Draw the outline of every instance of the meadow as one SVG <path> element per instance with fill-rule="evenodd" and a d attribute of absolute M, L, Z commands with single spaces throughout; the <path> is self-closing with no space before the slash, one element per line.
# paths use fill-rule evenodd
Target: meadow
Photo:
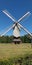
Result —
<path fill-rule="evenodd" d="M 4 43 L 0 43 L 0 60 L 6 60 L 10 58 L 10 59 L 20 57 L 21 55 L 21 57 L 26 55 L 24 54 L 28 55 L 26 54 L 32 54 L 32 50 L 31 45 L 30 43 L 25 43 L 17 44 L 11 43 L 13 44 L 7 43 L 9 44 Z"/>
<path fill-rule="evenodd" d="M 21 43 L 21 44 L 14 44 L 14 43 L 10 44 L 10 43 L 7 43 L 7 44 L 6 43 L 0 43 L 0 65 L 21 65 L 21 64 L 18 64 L 19 62 L 15 64 L 15 58 L 18 61 L 20 57 L 22 62 L 22 59 L 26 58 L 26 57 L 28 58 L 28 57 L 31 57 L 31 59 L 29 60 L 29 63 L 30 63 L 30 61 L 32 61 L 32 48 L 31 48 L 31 43 Z M 22 65 L 25 65 L 25 63 L 27 63 L 27 60 L 23 60 Z M 32 65 L 31 63 L 30 65 Z M 27 57 L 27 56 L 29 56 Z M 26 62 L 24 63 L 24 62 Z M 17 59 L 18 59 L 18 60 Z M 20 63 L 21 63 L 21 62 Z M 28 65 L 29 65 L 29 64 Z"/>

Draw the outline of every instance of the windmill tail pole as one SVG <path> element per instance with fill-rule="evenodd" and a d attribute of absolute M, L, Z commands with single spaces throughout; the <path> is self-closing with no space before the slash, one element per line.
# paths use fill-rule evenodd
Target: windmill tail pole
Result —
<path fill-rule="evenodd" d="M 31 44 L 32 42 L 32 36 L 31 38 Z"/>
<path fill-rule="evenodd" d="M 31 38 L 31 49 L 32 47 L 32 36 Z"/>

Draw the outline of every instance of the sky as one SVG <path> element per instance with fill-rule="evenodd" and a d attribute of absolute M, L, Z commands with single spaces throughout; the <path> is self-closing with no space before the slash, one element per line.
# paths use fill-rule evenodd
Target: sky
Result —
<path fill-rule="evenodd" d="M 12 26 L 14 22 L 9 18 L 1 11 L 6 10 L 17 20 L 21 17 L 26 13 L 29 11 L 31 14 L 30 16 L 25 18 L 23 21 L 19 22 L 21 24 L 32 33 L 32 0 L 0 0 L 0 35 L 7 29 L 11 26 Z M 20 34 L 21 36 L 26 34 L 26 32 L 22 29 L 21 28 Z M 8 35 L 13 35 L 13 29 L 11 30 L 7 33 L 5 34 Z"/>

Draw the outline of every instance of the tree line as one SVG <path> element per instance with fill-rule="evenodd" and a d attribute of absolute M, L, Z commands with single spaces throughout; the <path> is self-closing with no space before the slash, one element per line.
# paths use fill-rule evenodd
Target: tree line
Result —
<path fill-rule="evenodd" d="M 13 38 L 15 37 L 11 36 L 3 36 L 1 37 L 0 35 L 0 43 L 9 43 L 13 42 Z M 25 36 L 21 36 L 20 38 L 23 43 L 31 43 L 31 38 L 27 36 L 29 35 L 23 35 Z"/>

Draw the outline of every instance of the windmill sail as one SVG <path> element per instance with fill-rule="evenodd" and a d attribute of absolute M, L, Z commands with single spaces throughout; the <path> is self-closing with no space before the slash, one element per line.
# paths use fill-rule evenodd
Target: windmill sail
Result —
<path fill-rule="evenodd" d="M 10 13 L 6 10 L 3 11 L 4 14 L 6 14 L 15 23 L 16 26 L 15 27 L 14 31 L 13 31 L 13 34 L 15 37 L 19 37 L 20 36 L 20 31 L 18 30 L 21 28 L 25 31 L 32 36 L 32 34 L 25 27 L 23 27 L 23 25 L 19 24 L 20 21 L 22 21 L 25 17 L 29 16 L 32 13 L 28 12 L 17 21 L 15 20 L 14 17 L 10 15 Z M 9 30 L 7 30 L 4 34 L 1 35 L 3 35 L 6 34 L 6 32 L 8 32 L 10 30 L 10 27 Z M 18 24 L 16 25 L 16 23 Z M 19 26 L 17 27 L 17 25 Z M 18 29 L 19 28 L 19 29 Z"/>
<path fill-rule="evenodd" d="M 7 28 L 5 32 L 0 35 L 3 36 L 4 35 L 12 29 L 14 29 L 12 28 L 16 25 L 15 24 L 11 27 L 8 28 L 8 30 Z"/>

